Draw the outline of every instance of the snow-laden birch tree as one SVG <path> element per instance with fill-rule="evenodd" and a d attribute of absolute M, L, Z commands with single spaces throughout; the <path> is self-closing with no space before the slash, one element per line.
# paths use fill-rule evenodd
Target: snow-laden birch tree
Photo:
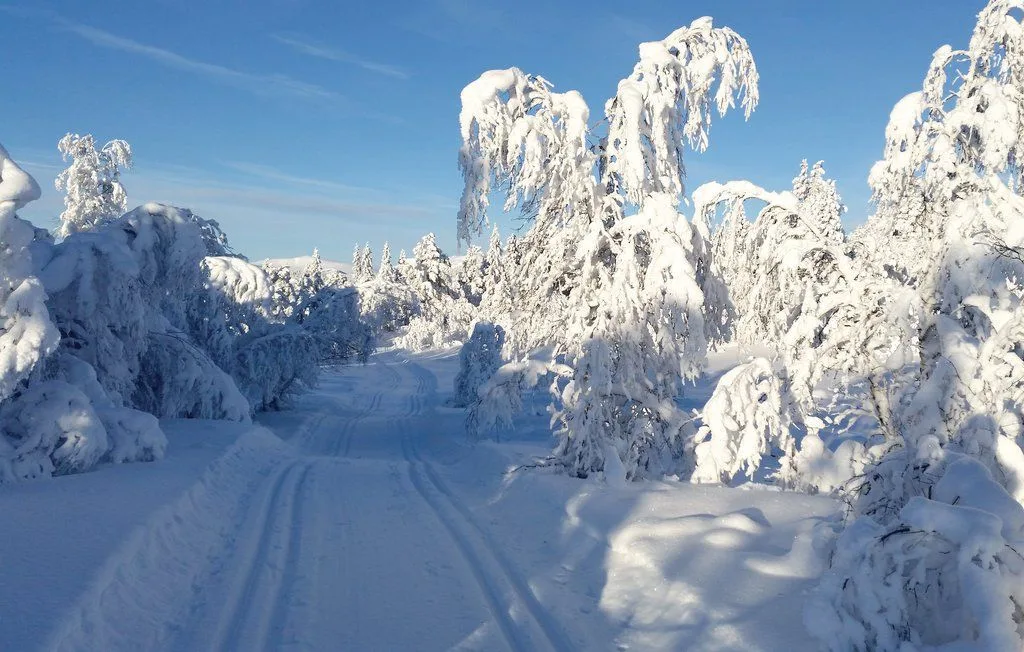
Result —
<path fill-rule="evenodd" d="M 568 383 L 555 383 L 560 442 L 555 455 L 575 476 L 603 470 L 605 455 L 613 453 L 626 461 L 626 473 L 634 479 L 667 471 L 682 451 L 682 420 L 672 402 L 684 377 L 692 377 L 704 362 L 709 330 L 718 333 L 724 320 L 716 318 L 714 327 L 705 326 L 704 313 L 724 314 L 724 308 L 708 305 L 708 297 L 725 300 L 710 259 L 711 249 L 703 223 L 689 224 L 676 210 L 683 187 L 683 153 L 688 147 L 701 152 L 707 145 L 713 109 L 722 116 L 738 102 L 748 117 L 757 102 L 757 71 L 745 40 L 729 28 L 716 28 L 704 17 L 658 41 L 640 45 L 640 60 L 605 107 L 606 136 L 589 127 L 590 110 L 578 92 L 554 93 L 550 82 L 515 69 L 487 72 L 464 89 L 462 96 L 460 165 L 466 182 L 458 218 L 460 240 L 468 241 L 486 226 L 490 194 L 497 188 L 506 191 L 505 211 L 519 207 L 533 219 L 530 231 L 520 240 L 507 314 L 493 317 L 506 325 L 512 351 L 521 353 L 551 343 L 575 368 Z"/>
<path fill-rule="evenodd" d="M 59 174 L 55 183 L 57 189 L 65 192 L 65 209 L 60 216 L 60 225 L 54 234 L 58 237 L 65 237 L 75 232 L 94 228 L 105 221 L 119 217 L 127 210 L 127 195 L 120 181 L 121 170 L 130 168 L 132 164 L 132 149 L 125 140 L 113 140 L 98 149 L 91 134 L 81 135 L 68 133 L 57 144 L 64 161 L 70 161 L 70 166 Z"/>

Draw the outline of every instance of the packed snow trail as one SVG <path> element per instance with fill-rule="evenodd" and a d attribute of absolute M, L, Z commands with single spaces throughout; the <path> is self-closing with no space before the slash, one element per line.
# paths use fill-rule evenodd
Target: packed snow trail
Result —
<path fill-rule="evenodd" d="M 548 473 L 502 474 L 508 467 L 548 450 L 551 437 L 544 418 L 527 419 L 509 443 L 466 446 L 461 432 L 465 412 L 444 406 L 457 361 L 449 354 L 429 358 L 396 352 L 375 355 L 370 362 L 325 373 L 319 388 L 302 398 L 293 411 L 261 415 L 262 426 L 240 435 L 187 492 L 163 508 L 115 550 L 41 646 L 56 650 L 508 650 L 513 651 L 597 649 L 815 650 L 801 624 L 802 597 L 821 571 L 814 524 L 832 517 L 836 504 L 829 499 L 768 491 L 744 491 L 670 483 L 642 483 L 619 488 Z M 110 469 L 107 483 L 120 483 L 119 469 Z"/>
<path fill-rule="evenodd" d="M 154 631 L 118 636 L 102 630 L 119 627 L 116 622 L 82 627 L 55 646 L 67 649 L 153 647 L 172 650 L 429 650 L 569 650 L 572 646 L 511 564 L 498 553 L 480 525 L 441 480 L 419 448 L 418 434 L 429 421 L 438 400 L 434 375 L 412 362 L 383 361 L 379 357 L 355 374 L 327 374 L 321 387 L 303 401 L 302 423 L 273 426 L 276 433 L 293 446 L 263 476 L 220 545 L 210 551 L 193 585 L 187 608 L 179 608 L 174 622 L 152 622 Z M 202 563 L 194 558 L 181 563 Z"/>

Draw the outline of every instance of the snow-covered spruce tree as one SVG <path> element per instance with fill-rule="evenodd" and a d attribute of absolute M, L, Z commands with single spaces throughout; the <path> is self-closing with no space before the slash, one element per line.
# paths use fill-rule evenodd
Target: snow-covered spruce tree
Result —
<path fill-rule="evenodd" d="M 387 282 L 393 282 L 397 280 L 397 275 L 391 259 L 391 251 L 389 243 L 386 241 L 383 245 L 380 262 L 377 273 L 377 277 Z"/>
<path fill-rule="evenodd" d="M 354 282 L 358 282 L 366 274 L 362 268 L 363 259 L 362 254 L 362 249 L 357 243 L 353 250 L 351 268 L 351 274 Z"/>
<path fill-rule="evenodd" d="M 483 251 L 475 245 L 471 245 L 467 249 L 465 254 L 455 266 L 453 272 L 462 297 L 474 306 L 479 306 L 485 291 L 485 261 Z"/>
<path fill-rule="evenodd" d="M 1020 445 L 1024 358 L 1020 349 L 1024 309 L 1019 281 L 1024 274 L 1024 202 L 1021 197 L 1021 149 L 1024 145 L 1024 33 L 1020 19 L 1024 4 L 1018 0 L 992 0 L 981 12 L 967 51 L 944 46 L 936 52 L 921 92 L 899 102 L 888 129 L 885 159 L 871 171 L 880 210 L 860 235 L 892 258 L 890 274 L 916 288 L 924 307 L 919 328 L 921 345 L 918 375 L 895 410 L 899 438 L 865 474 L 853 511 L 856 518 L 838 542 L 833 562 L 808 613 L 807 624 L 833 650 L 936 646 L 992 650 L 1019 650 L 1024 642 L 1024 568 L 1019 551 L 1024 535 L 1024 509 L 1021 505 L 1024 455 Z M 887 251 L 886 237 L 908 252 Z"/>
<path fill-rule="evenodd" d="M 589 148 L 588 108 L 578 93 L 552 94 L 548 82 L 515 69 L 487 72 L 463 91 L 461 167 L 466 181 L 459 217 L 459 238 L 467 241 L 485 225 L 489 191 L 495 187 L 508 187 L 506 210 L 521 204 L 534 218 L 533 226 L 523 239 L 512 294 L 516 320 L 510 328 L 514 352 L 551 342 L 575 369 L 570 383 L 556 383 L 560 442 L 554 453 L 573 475 L 584 476 L 604 469 L 605 456 L 613 453 L 624 461 L 628 477 L 639 478 L 672 470 L 683 450 L 683 420 L 674 403 L 683 378 L 695 376 L 703 364 L 709 332 L 720 332 L 722 320 L 708 326 L 704 319 L 706 296 L 701 280 L 712 286 L 716 281 L 702 225 L 691 225 L 675 211 L 682 188 L 682 154 L 685 148 L 705 149 L 713 105 L 723 115 L 739 98 L 748 116 L 757 101 L 757 73 L 746 42 L 729 28 L 715 28 L 705 17 L 659 41 L 640 45 L 640 61 L 606 106 L 608 134 L 599 150 Z M 642 208 L 635 216 L 625 217 L 627 203 Z"/>
<path fill-rule="evenodd" d="M 812 230 L 828 243 L 841 246 L 845 239 L 841 218 L 846 209 L 841 200 L 834 181 L 826 178 L 822 160 L 817 162 L 810 169 L 805 159 L 801 164 L 800 174 L 793 179 L 793 193 L 797 201 L 797 209 L 801 219 L 809 224 Z"/>
<path fill-rule="evenodd" d="M 301 285 L 305 294 L 308 296 L 316 293 L 325 286 L 324 269 L 321 257 L 317 248 L 314 248 L 309 263 L 303 271 L 301 278 Z"/>
<path fill-rule="evenodd" d="M 465 340 L 476 312 L 475 307 L 464 298 L 449 258 L 438 246 L 434 234 L 430 233 L 423 237 L 414 248 L 412 261 L 406 268 L 403 277 L 418 298 L 419 313 L 411 319 L 409 326 L 400 341 L 401 345 L 412 350 L 422 350 L 446 346 Z"/>
<path fill-rule="evenodd" d="M 277 266 L 264 261 L 263 269 L 271 286 L 271 297 L 267 317 L 273 322 L 283 322 L 293 315 L 297 307 L 302 303 L 300 287 L 298 281 L 292 274 L 290 269 L 286 266 Z"/>
<path fill-rule="evenodd" d="M 65 237 L 74 232 L 91 229 L 104 222 L 119 217 L 127 208 L 127 195 L 120 181 L 120 171 L 132 167 L 132 151 L 129 144 L 122 140 L 112 140 L 97 150 L 93 136 L 89 134 L 83 136 L 68 133 L 57 144 L 64 160 L 71 162 L 70 166 L 59 174 L 56 180 L 56 188 L 65 192 L 65 208 L 60 217 L 61 223 L 55 233 L 56 237 Z"/>
<path fill-rule="evenodd" d="M 362 277 L 358 279 L 364 281 L 372 279 L 375 273 L 374 266 L 374 251 L 370 247 L 370 243 L 367 243 L 362 249 Z"/>
<path fill-rule="evenodd" d="M 468 407 L 478 400 L 478 391 L 491 377 L 502 364 L 501 351 L 504 344 L 504 330 L 499 326 L 486 322 L 477 322 L 474 326 L 470 337 L 460 351 L 460 367 L 454 382 L 454 392 L 451 404 L 456 407 Z"/>

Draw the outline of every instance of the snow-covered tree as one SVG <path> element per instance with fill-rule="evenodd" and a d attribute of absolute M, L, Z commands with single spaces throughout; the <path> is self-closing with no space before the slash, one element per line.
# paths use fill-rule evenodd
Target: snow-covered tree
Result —
<path fill-rule="evenodd" d="M 456 407 L 467 407 L 478 401 L 478 391 L 493 375 L 502 364 L 501 353 L 504 342 L 504 332 L 501 327 L 487 322 L 477 322 L 474 326 L 470 337 L 460 351 L 460 366 L 454 382 L 454 392 L 451 404 Z"/>
<path fill-rule="evenodd" d="M 641 210 L 606 229 L 596 223 L 594 233 L 579 246 L 587 255 L 582 268 L 581 293 L 586 291 L 590 313 L 569 335 L 582 345 L 572 352 L 575 370 L 572 381 L 560 392 L 564 407 L 557 414 L 560 442 L 555 454 L 573 475 L 584 476 L 603 469 L 604 454 L 615 449 L 630 479 L 672 473 L 684 450 L 684 414 L 674 405 L 685 380 L 695 379 L 703 369 L 707 348 L 704 321 L 704 295 L 696 280 L 695 236 L 691 225 L 675 208 L 674 197 L 662 194 L 649 197 Z"/>
<path fill-rule="evenodd" d="M 316 340 L 319 346 L 319 358 L 325 362 L 338 363 L 354 360 L 365 362 L 374 347 L 373 331 L 361 318 L 359 302 L 359 294 L 355 288 L 341 288 L 325 287 L 301 307 L 294 321 L 303 326 Z"/>
<path fill-rule="evenodd" d="M 684 148 L 705 149 L 713 105 L 723 115 L 739 99 L 748 116 L 757 102 L 757 73 L 746 42 L 730 29 L 714 28 L 710 18 L 702 18 L 659 41 L 640 45 L 640 60 L 605 108 L 608 133 L 597 149 L 590 146 L 589 109 L 577 92 L 553 93 L 547 80 L 513 69 L 487 72 L 462 91 L 460 168 L 466 181 L 458 218 L 460 241 L 481 234 L 492 189 L 506 189 L 505 210 L 521 207 L 534 221 L 518 250 L 505 305 L 487 304 L 499 320 L 510 319 L 511 350 L 519 353 L 544 344 L 556 344 L 556 355 L 566 355 L 575 371 L 570 382 L 557 391 L 560 442 L 554 455 L 576 476 L 603 470 L 607 453 L 624 460 L 627 475 L 634 478 L 665 472 L 677 462 L 683 447 L 682 420 L 674 403 L 683 378 L 692 378 L 703 365 L 709 333 L 723 330 L 725 318 L 705 304 L 706 296 L 721 297 L 703 221 L 688 222 L 675 211 L 682 188 Z M 636 216 L 625 217 L 628 204 L 642 208 Z M 704 311 L 716 313 L 711 327 L 704 321 Z"/>
<path fill-rule="evenodd" d="M 4 243 L 0 251 L 0 402 L 9 398 L 21 384 L 57 346 L 58 331 L 51 321 L 45 302 L 46 297 L 43 287 L 36 277 L 29 247 L 36 235 L 33 226 L 17 217 L 16 211 L 40 196 L 40 190 L 34 179 L 15 163 L 4 148 L 0 145 L 0 242 Z"/>
<path fill-rule="evenodd" d="M 377 273 L 377 277 L 389 282 L 393 282 L 397 280 L 396 271 L 391 259 L 391 251 L 389 243 L 385 242 L 382 249 L 381 258 Z"/>
<path fill-rule="evenodd" d="M 313 249 L 310 262 L 303 272 L 303 277 L 309 281 L 305 282 L 312 288 L 314 292 L 323 287 L 324 283 L 324 269 L 321 257 L 317 248 Z"/>
<path fill-rule="evenodd" d="M 363 260 L 362 253 L 362 249 L 357 243 L 353 250 L 351 268 L 351 273 L 353 278 L 357 283 L 366 274 L 362 267 Z"/>
<path fill-rule="evenodd" d="M 800 174 L 793 180 L 793 193 L 797 201 L 797 212 L 801 220 L 824 241 L 836 245 L 842 245 L 845 238 L 841 218 L 846 209 L 841 200 L 834 181 L 825 177 L 823 161 L 818 161 L 810 170 L 805 159 L 801 164 Z"/>
<path fill-rule="evenodd" d="M 602 181 L 621 192 L 629 203 L 641 205 L 656 192 L 677 198 L 683 193 L 684 153 L 687 147 L 699 152 L 707 149 L 713 108 L 721 117 L 739 101 L 746 118 L 750 116 L 758 102 L 758 75 L 754 61 L 745 39 L 729 28 L 714 28 L 711 17 L 703 17 L 673 32 L 663 40 L 641 44 L 639 60 L 630 76 L 619 82 L 616 94 L 607 104 L 605 114 L 608 124 L 606 150 L 602 159 Z"/>
<path fill-rule="evenodd" d="M 768 457 L 778 450 L 784 473 L 795 452 L 795 441 L 791 432 L 792 408 L 783 382 L 773 368 L 772 363 L 764 358 L 757 358 L 731 369 L 719 381 L 714 392 L 701 411 L 702 425 L 695 440 L 694 460 L 695 468 L 691 476 L 693 482 L 729 483 L 742 472 L 750 480 Z"/>
<path fill-rule="evenodd" d="M 892 411 L 897 436 L 873 459 L 853 497 L 853 521 L 841 538 L 814 607 L 815 632 L 832 650 L 919 646 L 1010 650 L 1022 647 L 1024 565 L 1018 552 L 1024 528 L 1024 452 L 1020 447 L 1024 360 L 1020 347 L 1024 310 L 1019 279 L 1024 278 L 1024 212 L 1019 161 L 1024 145 L 1024 35 L 1021 0 L 991 0 L 981 13 L 967 51 L 944 46 L 935 53 L 922 91 L 903 99 L 892 113 L 884 158 L 870 173 L 879 210 L 857 237 L 865 256 L 883 263 L 891 277 L 914 288 L 921 302 L 917 373 Z"/>
<path fill-rule="evenodd" d="M 420 313 L 420 301 L 413 289 L 399 278 L 389 280 L 378 275 L 374 280 L 359 286 L 359 305 L 362 321 L 368 325 L 378 340 L 385 339 L 410 323 L 414 316 Z"/>
<path fill-rule="evenodd" d="M 371 280 L 375 274 L 374 270 L 373 253 L 369 243 L 367 242 L 359 254 L 360 260 L 359 275 L 355 277 L 357 282 L 365 282 Z"/>
<path fill-rule="evenodd" d="M 505 288 L 509 295 L 515 296 L 517 324 L 506 323 L 513 350 L 521 351 L 564 337 L 569 310 L 567 299 L 579 276 L 576 248 L 593 216 L 598 215 L 600 191 L 595 174 L 597 158 L 587 143 L 589 110 L 579 92 L 554 93 L 546 80 L 514 68 L 487 72 L 463 89 L 460 119 L 463 141 L 459 159 L 465 182 L 458 218 L 458 237 L 466 243 L 488 223 L 489 198 L 492 188 L 508 188 L 504 209 L 511 210 L 518 205 L 534 219 L 516 262 L 519 272 L 508 275 L 514 286 Z M 488 317 L 501 320 L 502 316 L 495 314 Z"/>
<path fill-rule="evenodd" d="M 471 245 L 467 249 L 465 254 L 454 267 L 453 272 L 462 297 L 475 306 L 479 305 L 485 291 L 485 262 L 483 251 L 475 245 Z"/>
<path fill-rule="evenodd" d="M 279 266 L 264 262 L 263 267 L 271 287 L 271 298 L 267 317 L 273 321 L 280 322 L 285 320 L 292 316 L 295 310 L 302 302 L 300 285 L 287 266 Z"/>
<path fill-rule="evenodd" d="M 125 140 L 112 140 L 97 150 L 93 136 L 67 133 L 59 142 L 58 147 L 64 160 L 70 162 L 70 166 L 59 174 L 56 180 L 56 189 L 65 191 L 65 208 L 60 217 L 61 223 L 56 232 L 57 237 L 65 237 L 75 232 L 94 228 L 105 221 L 119 217 L 127 208 L 127 195 L 120 181 L 120 171 L 132 167 L 132 149 Z"/>

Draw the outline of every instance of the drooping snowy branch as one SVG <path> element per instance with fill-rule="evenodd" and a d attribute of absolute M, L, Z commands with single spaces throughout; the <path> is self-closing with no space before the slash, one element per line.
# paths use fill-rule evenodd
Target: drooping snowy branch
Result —
<path fill-rule="evenodd" d="M 758 103 L 758 72 L 746 41 L 730 28 L 715 28 L 711 18 L 705 17 L 675 31 L 663 40 L 640 44 L 640 59 L 630 76 L 619 82 L 617 93 L 606 105 L 605 112 L 608 123 L 607 147 L 603 163 L 603 181 L 620 190 L 630 202 L 640 205 L 651 193 L 664 192 L 677 197 L 683 192 L 684 154 L 686 146 L 701 152 L 707 148 L 713 109 L 722 117 L 739 102 L 747 118 Z"/>
<path fill-rule="evenodd" d="M 592 212 L 595 158 L 587 144 L 589 109 L 578 92 L 554 93 L 546 79 L 511 69 L 488 71 L 463 89 L 460 122 L 462 141 L 458 162 L 465 181 L 458 217 L 458 239 L 467 243 L 487 225 L 488 193 L 500 189 L 506 194 L 505 211 L 522 203 L 542 221 L 571 219 L 575 212 Z"/>

